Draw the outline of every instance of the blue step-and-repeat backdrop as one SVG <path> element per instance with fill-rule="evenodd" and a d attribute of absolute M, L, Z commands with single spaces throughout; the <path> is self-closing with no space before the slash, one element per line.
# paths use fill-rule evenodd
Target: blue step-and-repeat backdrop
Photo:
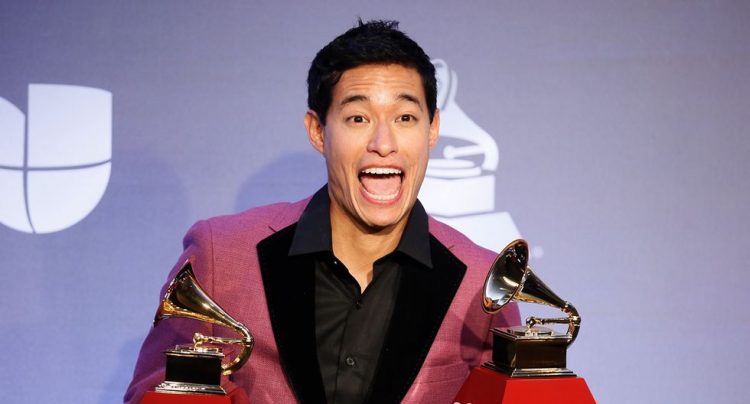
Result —
<path fill-rule="evenodd" d="M 569 351 L 569 367 L 584 377 L 601 403 L 738 403 L 746 400 L 750 325 L 750 211 L 750 7 L 746 1 L 682 2 L 514 1 L 402 2 L 2 1 L 0 8 L 0 394 L 2 403 L 112 403 L 121 401 L 168 272 L 180 252 L 182 234 L 196 220 L 281 200 L 299 200 L 325 183 L 324 160 L 309 146 L 301 120 L 306 109 L 306 69 L 318 49 L 361 17 L 401 20 L 401 28 L 422 44 L 437 66 L 442 140 L 432 154 L 421 197 L 429 212 L 495 251 L 520 235 L 533 245 L 531 267 L 557 294 L 574 303 L 584 317 L 580 337 Z"/>

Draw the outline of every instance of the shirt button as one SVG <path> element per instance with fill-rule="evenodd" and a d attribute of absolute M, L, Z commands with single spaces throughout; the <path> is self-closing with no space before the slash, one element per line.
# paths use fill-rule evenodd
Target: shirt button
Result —
<path fill-rule="evenodd" d="M 347 356 L 345 360 L 346 365 L 350 367 L 354 367 L 356 364 L 356 362 L 354 358 L 350 356 Z"/>

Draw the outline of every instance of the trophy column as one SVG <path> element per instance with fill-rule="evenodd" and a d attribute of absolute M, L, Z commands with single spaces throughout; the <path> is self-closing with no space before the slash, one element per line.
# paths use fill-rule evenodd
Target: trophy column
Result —
<path fill-rule="evenodd" d="M 231 404 L 231 400 L 228 396 L 193 394 L 179 394 L 148 391 L 145 394 L 140 404 Z"/>
<path fill-rule="evenodd" d="M 542 378 L 520 377 L 511 377 L 503 373 L 484 367 L 478 367 L 472 371 L 454 400 L 454 404 L 535 404 L 544 403 L 567 404 L 579 404 L 596 403 L 584 379 L 579 377 L 546 377 Z"/>

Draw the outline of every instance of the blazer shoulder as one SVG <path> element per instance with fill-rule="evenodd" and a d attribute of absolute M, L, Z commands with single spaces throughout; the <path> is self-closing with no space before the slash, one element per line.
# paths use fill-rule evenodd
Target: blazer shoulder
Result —
<path fill-rule="evenodd" d="M 298 221 L 310 198 L 295 202 L 281 202 L 263 206 L 251 208 L 239 213 L 217 216 L 198 221 L 189 230 L 185 241 L 190 238 L 204 237 L 208 232 L 213 240 L 230 239 L 262 239 Z"/>
<path fill-rule="evenodd" d="M 480 268 L 485 271 L 491 266 L 497 254 L 489 249 L 480 246 L 472 241 L 464 234 L 452 227 L 430 216 L 428 220 L 429 228 L 429 232 L 452 253 L 467 266 L 470 270 L 474 268 Z"/>

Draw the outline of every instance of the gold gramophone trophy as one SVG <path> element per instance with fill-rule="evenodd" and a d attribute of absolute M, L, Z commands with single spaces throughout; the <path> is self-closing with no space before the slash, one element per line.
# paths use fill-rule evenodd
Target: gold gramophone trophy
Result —
<path fill-rule="evenodd" d="M 563 403 L 591 403 L 595 402 L 583 378 L 578 377 L 566 367 L 566 349 L 576 338 L 580 328 L 581 318 L 573 305 L 559 297 L 536 276 L 528 265 L 529 251 L 527 242 L 519 239 L 512 242 L 497 256 L 486 278 L 483 291 L 482 309 L 487 313 L 494 314 L 511 301 L 520 301 L 545 305 L 561 309 L 568 317 L 554 318 L 543 318 L 532 316 L 526 319 L 526 326 L 516 326 L 503 329 L 493 328 L 493 347 L 492 360 L 473 370 L 459 392 L 454 401 L 460 403 Z M 568 324 L 566 333 L 558 333 L 542 324 Z"/>
<path fill-rule="evenodd" d="M 142 404 L 181 402 L 186 402 L 187 395 L 193 396 L 188 402 L 215 403 L 230 403 L 226 393 L 220 385 L 221 375 L 229 375 L 242 367 L 251 354 L 254 343 L 253 337 L 247 327 L 229 315 L 205 293 L 198 283 L 192 271 L 191 262 L 187 261 L 169 285 L 155 316 L 154 325 L 167 318 L 178 317 L 194 319 L 231 328 L 242 337 L 237 339 L 202 335 L 198 333 L 194 334 L 192 344 L 180 345 L 166 351 L 166 370 L 165 381 L 156 387 L 154 392 L 148 392 L 144 397 Z M 240 345 L 240 351 L 234 358 L 226 363 L 222 363 L 225 356 L 221 348 L 214 345 Z M 177 394 L 184 395 L 178 399 Z"/>

